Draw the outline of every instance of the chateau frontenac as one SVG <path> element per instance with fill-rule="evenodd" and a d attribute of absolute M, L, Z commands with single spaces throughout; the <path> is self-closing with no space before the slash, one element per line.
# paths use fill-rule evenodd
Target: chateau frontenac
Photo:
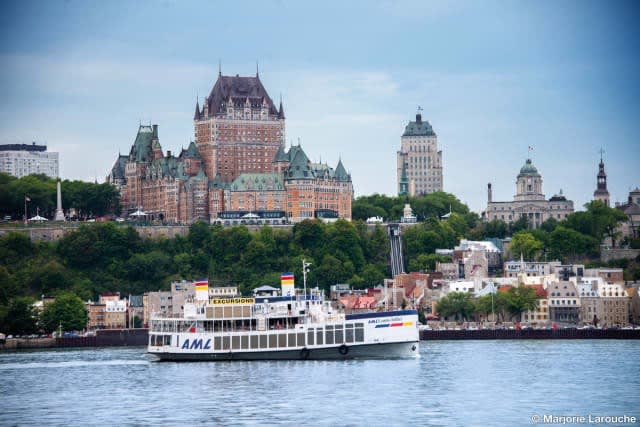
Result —
<path fill-rule="evenodd" d="M 123 216 L 140 211 L 149 219 L 170 223 L 189 223 L 200 220 L 216 223 L 250 222 L 276 224 L 314 218 L 330 220 L 340 218 L 351 220 L 351 206 L 353 191 L 351 177 L 340 159 L 334 170 L 327 163 L 312 163 L 299 144 L 285 149 L 285 117 L 282 100 L 277 108 L 256 73 L 256 77 L 223 76 L 220 72 L 217 81 L 201 106 L 197 100 L 194 116 L 195 139 L 175 157 L 169 150 L 164 154 L 160 144 L 157 125 L 140 125 L 133 145 L 128 155 L 119 155 L 106 181 L 120 188 Z"/>

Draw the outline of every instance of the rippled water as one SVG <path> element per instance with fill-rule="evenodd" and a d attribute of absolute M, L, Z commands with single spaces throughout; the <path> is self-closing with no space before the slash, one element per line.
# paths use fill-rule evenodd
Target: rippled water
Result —
<path fill-rule="evenodd" d="M 420 359 L 389 360 L 158 363 L 141 348 L 116 348 L 0 353 L 0 425 L 177 425 L 190 424 L 213 425 L 333 425 L 505 426 L 531 425 L 531 417 L 538 414 L 567 415 L 629 415 L 640 417 L 640 341 L 593 340 L 569 341 L 450 341 L 422 342 Z"/>

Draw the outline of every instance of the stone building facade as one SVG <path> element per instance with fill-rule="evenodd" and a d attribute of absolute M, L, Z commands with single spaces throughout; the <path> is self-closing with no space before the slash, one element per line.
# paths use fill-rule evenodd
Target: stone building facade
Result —
<path fill-rule="evenodd" d="M 487 209 L 482 215 L 486 221 L 499 220 L 509 223 L 517 221 L 522 217 L 526 217 L 530 228 L 537 228 L 550 217 L 559 221 L 565 218 L 574 211 L 573 202 L 565 197 L 560 189 L 560 194 L 552 196 L 548 201 L 542 191 L 542 177 L 530 159 L 527 159 L 524 166 L 520 170 L 516 182 L 516 194 L 513 201 L 498 202 L 492 201 L 492 184 L 488 183 L 488 200 Z"/>
<path fill-rule="evenodd" d="M 341 160 L 334 169 L 323 163 L 312 163 L 299 145 L 285 149 L 285 119 L 282 101 L 277 109 L 257 75 L 253 77 L 224 76 L 220 73 L 214 86 L 201 108 L 197 101 L 194 117 L 195 140 L 176 157 L 169 152 L 165 156 L 159 142 L 157 125 L 141 126 L 128 156 L 119 155 L 107 180 L 120 189 L 123 212 L 128 215 L 137 210 L 143 211 L 146 219 L 171 223 L 189 223 L 199 220 L 225 223 L 231 218 L 272 218 L 282 216 L 285 221 L 294 222 L 312 218 L 334 219 L 339 218 L 351 219 L 352 181 Z"/>
<path fill-rule="evenodd" d="M 401 138 L 401 148 L 397 153 L 397 171 L 398 191 L 399 195 L 416 196 L 434 192 L 443 191 L 442 151 L 438 149 L 438 143 L 437 136 L 429 122 L 422 119 L 422 115 L 418 113 L 415 121 L 409 121 Z"/>

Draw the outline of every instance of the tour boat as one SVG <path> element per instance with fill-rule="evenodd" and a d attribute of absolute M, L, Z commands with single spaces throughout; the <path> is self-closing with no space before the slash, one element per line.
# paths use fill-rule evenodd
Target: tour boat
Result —
<path fill-rule="evenodd" d="M 163 360 L 179 361 L 186 360 L 265 360 L 288 359 L 336 359 L 417 357 L 419 344 L 418 319 L 417 310 L 382 311 L 347 314 L 334 308 L 321 291 L 314 290 L 307 294 L 305 285 L 305 292 L 297 295 L 293 292 L 283 296 L 274 292 L 270 295 L 259 295 L 249 298 L 208 298 L 202 302 L 195 298 L 184 305 L 184 314 L 178 318 L 160 314 L 152 315 L 150 323 L 148 352 Z"/>

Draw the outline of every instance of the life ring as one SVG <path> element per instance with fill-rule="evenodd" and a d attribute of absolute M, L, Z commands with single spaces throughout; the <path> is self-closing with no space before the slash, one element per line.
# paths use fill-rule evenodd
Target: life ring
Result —
<path fill-rule="evenodd" d="M 305 347 L 306 348 L 302 348 L 300 352 L 300 357 L 303 361 L 304 360 L 308 359 L 310 353 L 309 349 Z"/>
<path fill-rule="evenodd" d="M 344 344 L 342 344 L 339 348 L 339 353 L 342 355 L 347 355 L 349 351 L 349 348 Z"/>

